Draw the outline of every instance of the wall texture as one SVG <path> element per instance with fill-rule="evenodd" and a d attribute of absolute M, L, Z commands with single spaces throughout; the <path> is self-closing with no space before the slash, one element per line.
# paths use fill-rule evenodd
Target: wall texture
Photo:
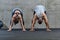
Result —
<path fill-rule="evenodd" d="M 31 20 L 33 16 L 33 14 L 32 10 L 34 7 L 35 6 L 39 4 L 41 4 L 45 6 L 47 11 L 47 15 L 49 22 L 51 28 L 60 28 L 59 26 L 60 24 L 60 20 L 59 22 L 60 18 L 59 15 L 60 17 L 60 0 L 7 0 L 3 1 L 5 0 L 0 0 L 0 21 L 1 19 L 8 28 L 10 24 L 8 23 L 10 22 L 12 9 L 17 8 L 21 8 L 23 11 L 24 19 L 26 28 L 30 28 L 31 26 Z M 37 22 L 35 25 L 35 28 L 45 28 L 46 27 L 44 23 L 43 22 L 40 26 Z M 13 28 L 21 28 L 21 27 L 18 23 L 16 26 L 15 24 Z"/>

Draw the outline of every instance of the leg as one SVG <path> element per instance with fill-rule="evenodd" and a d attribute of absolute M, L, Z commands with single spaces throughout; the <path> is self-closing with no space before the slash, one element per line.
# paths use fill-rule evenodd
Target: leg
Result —
<path fill-rule="evenodd" d="M 21 24 L 22 30 L 25 31 L 26 31 L 25 28 L 23 17 L 20 15 L 19 16 L 20 19 L 19 20 Z"/>
<path fill-rule="evenodd" d="M 9 31 L 13 30 L 12 29 L 12 25 L 13 26 L 15 20 L 16 14 L 14 14 L 10 22 L 10 26 L 8 30 Z"/>
<path fill-rule="evenodd" d="M 43 13 L 43 19 L 46 25 L 47 31 L 51 31 L 49 28 L 48 20 L 46 15 L 47 14 Z"/>
<path fill-rule="evenodd" d="M 29 31 L 34 31 L 34 26 L 36 22 L 37 18 L 36 14 L 34 14 L 32 21 L 31 30 Z"/>
<path fill-rule="evenodd" d="M 10 26 L 8 30 L 9 31 L 11 31 L 12 30 L 13 22 L 14 19 L 12 17 L 12 20 L 10 22 Z"/>

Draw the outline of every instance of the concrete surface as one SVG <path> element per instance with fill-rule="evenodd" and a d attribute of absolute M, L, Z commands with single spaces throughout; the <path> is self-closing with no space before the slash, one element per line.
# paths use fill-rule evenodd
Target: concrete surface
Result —
<path fill-rule="evenodd" d="M 41 29 L 34 32 L 30 32 L 30 31 L 23 32 L 20 30 L 13 30 L 10 32 L 9 32 L 6 30 L 4 30 L 0 29 L 0 40 L 60 40 L 60 29 L 55 29 L 50 32 L 48 32 L 44 29 Z"/>

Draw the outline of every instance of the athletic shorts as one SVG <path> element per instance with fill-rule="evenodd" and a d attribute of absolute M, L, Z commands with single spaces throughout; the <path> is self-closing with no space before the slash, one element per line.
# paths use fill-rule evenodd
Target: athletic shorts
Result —
<path fill-rule="evenodd" d="M 12 17 L 14 15 L 16 10 L 20 11 L 21 16 L 23 16 L 23 13 L 21 9 L 17 8 L 13 9 L 12 13 Z"/>
<path fill-rule="evenodd" d="M 42 17 L 42 13 L 46 12 L 46 10 L 44 6 L 42 5 L 37 5 L 34 9 L 34 13 L 36 13 L 36 14 L 39 18 Z"/>

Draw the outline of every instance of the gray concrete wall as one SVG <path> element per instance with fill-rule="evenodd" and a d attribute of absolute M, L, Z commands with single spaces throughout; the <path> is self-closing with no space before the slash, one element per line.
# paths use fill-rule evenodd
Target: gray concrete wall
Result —
<path fill-rule="evenodd" d="M 60 24 L 60 20 L 59 22 L 60 18 L 59 15 L 60 17 L 60 0 L 0 0 L 0 21 L 1 19 L 4 23 L 5 24 L 6 24 L 8 28 L 9 26 L 9 21 L 10 23 L 12 9 L 16 8 L 17 7 L 22 9 L 23 11 L 24 19 L 26 28 L 30 28 L 31 26 L 31 20 L 33 16 L 33 14 L 32 10 L 34 7 L 35 6 L 39 4 L 41 4 L 45 6 L 47 10 L 47 15 L 49 22 L 51 28 L 60 28 L 59 26 Z M 35 25 L 35 28 L 45 28 L 46 27 L 44 23 L 43 22 L 40 26 L 37 22 Z M 21 27 L 18 23 L 16 26 L 15 24 L 13 28 L 21 28 Z"/>
<path fill-rule="evenodd" d="M 47 8 L 48 14 L 49 16 L 48 15 L 50 26 L 53 28 L 60 28 L 60 0 L 47 0 Z"/>

